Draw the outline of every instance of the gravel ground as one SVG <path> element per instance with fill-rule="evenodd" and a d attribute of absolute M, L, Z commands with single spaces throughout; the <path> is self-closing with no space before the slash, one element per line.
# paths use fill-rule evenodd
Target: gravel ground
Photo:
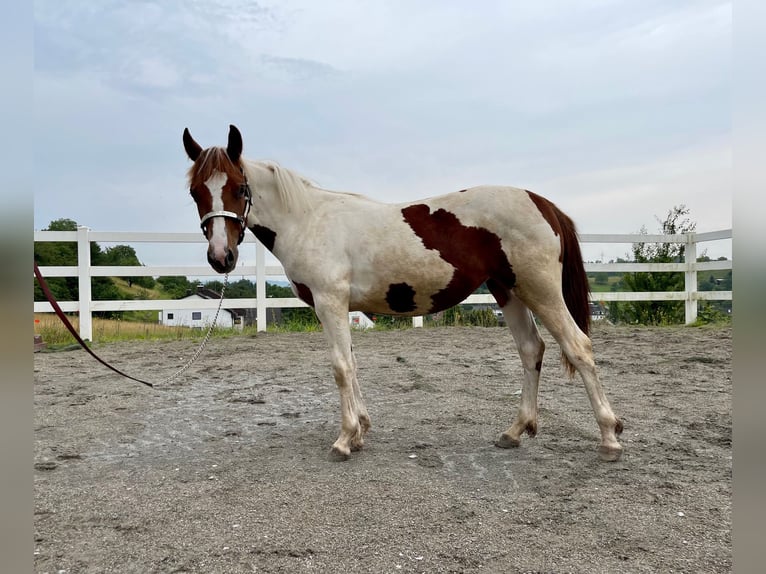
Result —
<path fill-rule="evenodd" d="M 373 424 L 364 449 L 345 462 L 330 462 L 328 449 L 339 433 L 339 404 L 322 333 L 290 333 L 214 339 L 184 378 L 152 390 L 112 374 L 82 351 L 44 352 L 35 354 L 35 571 L 40 573 L 439 572 L 648 572 L 730 572 L 732 567 L 731 514 L 732 478 L 732 340 L 730 328 L 630 328 L 598 325 L 593 334 L 597 364 L 612 406 L 625 425 L 623 459 L 613 464 L 597 460 L 598 429 L 580 380 L 568 381 L 559 365 L 558 346 L 544 333 L 548 349 L 541 382 L 539 433 L 514 450 L 497 449 L 492 442 L 510 424 L 519 400 L 521 364 L 505 328 L 437 328 L 354 333 L 361 383 Z M 160 380 L 174 372 L 196 349 L 194 341 L 99 344 L 96 351 L 120 368 L 137 376 Z"/>

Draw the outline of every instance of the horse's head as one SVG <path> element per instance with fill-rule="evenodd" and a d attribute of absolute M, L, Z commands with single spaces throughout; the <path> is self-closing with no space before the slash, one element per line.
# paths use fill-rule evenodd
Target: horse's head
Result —
<path fill-rule="evenodd" d="M 212 267 L 220 273 L 227 273 L 233 270 L 238 258 L 238 246 L 243 240 L 252 199 L 251 192 L 240 159 L 242 148 L 242 138 L 238 129 L 231 124 L 226 149 L 215 147 L 204 149 L 193 139 L 187 128 L 183 134 L 183 143 L 188 156 L 194 163 L 189 172 L 190 192 L 197 206 L 202 230 L 209 243 L 207 258 Z"/>

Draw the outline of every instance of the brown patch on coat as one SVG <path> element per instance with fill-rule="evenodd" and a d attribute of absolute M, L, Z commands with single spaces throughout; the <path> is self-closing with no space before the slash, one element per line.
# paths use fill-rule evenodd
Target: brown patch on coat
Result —
<path fill-rule="evenodd" d="M 314 306 L 314 301 L 313 294 L 311 290 L 307 285 L 297 282 L 293 282 L 296 291 L 299 298 L 313 308 Z"/>
<path fill-rule="evenodd" d="M 561 248 L 559 258 L 562 265 L 562 292 L 567 307 L 571 315 L 580 329 L 588 336 L 590 329 L 590 290 L 585 270 L 575 225 L 572 220 L 550 201 L 532 192 L 526 190 L 530 198 L 535 204 L 543 217 L 551 227 L 554 232 L 560 239 Z M 575 370 L 574 365 L 562 354 L 562 358 L 570 376 L 574 376 Z"/>
<path fill-rule="evenodd" d="M 439 209 L 432 213 L 430 207 L 424 204 L 415 204 L 402 209 L 402 213 L 406 221 L 421 240 L 426 248 L 438 251 L 442 259 L 452 265 L 455 270 L 451 279 L 446 287 L 431 296 L 432 304 L 431 313 L 451 307 L 463 300 L 485 281 L 491 278 L 499 285 L 508 290 L 514 286 L 516 279 L 510 263 L 502 248 L 500 238 L 487 229 L 463 225 L 454 214 L 444 209 Z"/>
<path fill-rule="evenodd" d="M 506 306 L 510 299 L 509 294 L 510 289 L 511 288 L 507 289 L 494 280 L 494 279 L 489 278 L 486 283 L 488 289 L 495 299 L 498 305 L 501 309 Z"/>
<path fill-rule="evenodd" d="M 559 261 L 563 262 L 564 244 L 564 239 L 562 231 L 562 227 L 559 215 L 563 215 L 571 225 L 571 220 L 565 215 L 550 201 L 528 190 L 525 190 L 531 199 L 535 204 L 543 217 L 548 223 L 556 236 L 560 238 L 562 246 Z"/>
<path fill-rule="evenodd" d="M 407 313 L 416 310 L 416 304 L 414 300 L 415 294 L 413 287 L 406 283 L 398 283 L 396 284 L 391 284 L 386 294 L 386 302 L 391 310 L 398 313 Z"/>
<path fill-rule="evenodd" d="M 255 225 L 249 228 L 259 241 L 271 252 L 273 252 L 276 236 L 276 232 L 264 226 L 259 225 Z"/>

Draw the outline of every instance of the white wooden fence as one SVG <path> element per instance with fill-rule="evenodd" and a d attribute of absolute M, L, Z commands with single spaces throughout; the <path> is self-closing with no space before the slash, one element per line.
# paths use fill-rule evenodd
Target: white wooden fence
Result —
<path fill-rule="evenodd" d="M 99 232 L 85 227 L 78 227 L 77 231 L 34 231 L 34 242 L 77 242 L 78 266 L 44 266 L 39 269 L 44 277 L 78 277 L 79 301 L 60 301 L 59 306 L 66 312 L 79 312 L 80 334 L 83 339 L 92 340 L 92 312 L 97 311 L 164 310 L 169 309 L 216 309 L 218 300 L 117 300 L 93 301 L 91 297 L 91 277 L 180 276 L 219 276 L 207 263 L 191 266 L 92 266 L 90 258 L 90 242 L 118 243 L 128 245 L 139 243 L 206 243 L 200 232 L 192 233 Z M 685 263 L 586 263 L 586 272 L 685 272 L 685 291 L 667 292 L 598 292 L 591 295 L 593 301 L 646 301 L 685 300 L 685 319 L 688 325 L 697 319 L 697 304 L 699 300 L 732 300 L 732 291 L 697 291 L 697 272 L 732 269 L 732 260 L 697 262 L 697 245 L 704 242 L 731 239 L 733 233 L 729 229 L 715 232 L 668 235 L 620 234 L 580 234 L 580 243 L 685 243 Z M 222 308 L 256 308 L 257 330 L 266 330 L 267 309 L 300 307 L 307 306 L 298 298 L 266 298 L 265 293 L 266 277 L 284 277 L 284 269 L 278 265 L 267 265 L 265 247 L 248 233 L 239 251 L 246 250 L 249 244 L 255 249 L 255 265 L 239 265 L 234 273 L 238 276 L 256 276 L 256 298 L 224 299 Z M 494 303 L 494 298 L 488 294 L 473 294 L 462 302 L 466 304 Z M 34 302 L 35 313 L 54 312 L 49 302 Z M 414 326 L 422 326 L 422 317 L 414 317 Z"/>

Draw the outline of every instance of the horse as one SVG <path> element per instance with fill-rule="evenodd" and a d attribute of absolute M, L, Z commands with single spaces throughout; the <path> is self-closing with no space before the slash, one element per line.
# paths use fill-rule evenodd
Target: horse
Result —
<path fill-rule="evenodd" d="M 519 447 L 523 433 L 535 437 L 538 427 L 538 388 L 545 345 L 535 321 L 535 315 L 560 346 L 562 362 L 570 378 L 580 373 L 601 434 L 598 457 L 605 461 L 618 461 L 623 451 L 617 437 L 624 427 L 612 410 L 597 374 L 589 331 L 589 290 L 575 225 L 554 203 L 526 189 L 485 185 L 407 203 L 382 203 L 358 194 L 327 190 L 277 163 L 244 159 L 242 133 L 230 124 L 227 147 L 202 148 L 185 128 L 182 139 L 187 156 L 193 163 L 188 172 L 189 190 L 198 210 L 201 228 L 208 242 L 207 261 L 217 273 L 228 273 L 235 269 L 239 246 L 247 229 L 280 261 L 295 295 L 315 310 L 329 344 L 331 364 L 340 397 L 341 431 L 330 451 L 331 459 L 345 460 L 362 448 L 371 422 L 359 385 L 348 317 L 349 311 L 402 316 L 422 316 L 455 306 L 485 283 L 501 309 L 520 355 L 524 373 L 517 417 L 494 443 L 501 448 Z"/>

